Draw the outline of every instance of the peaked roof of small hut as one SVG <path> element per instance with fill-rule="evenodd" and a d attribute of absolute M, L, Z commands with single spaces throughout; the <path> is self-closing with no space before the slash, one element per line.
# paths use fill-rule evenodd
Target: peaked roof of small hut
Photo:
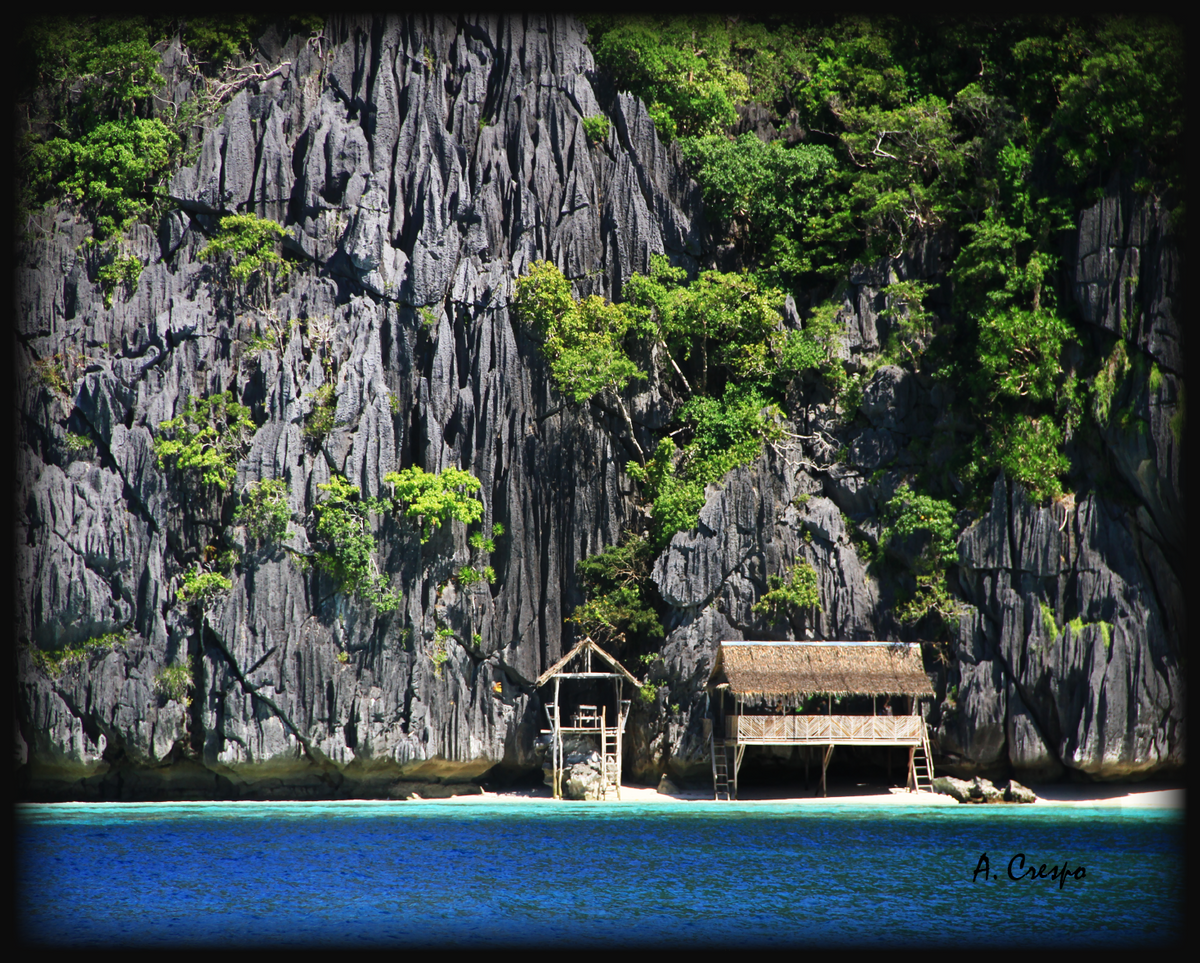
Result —
<path fill-rule="evenodd" d="M 934 696 L 934 691 L 923 667 L 919 644 L 887 642 L 763 642 L 723 641 L 719 645 L 707 685 L 711 688 L 727 685 L 735 695 L 746 697 L 806 696 L 816 694 L 845 695 L 885 695 Z"/>
<path fill-rule="evenodd" d="M 613 673 L 596 673 L 607 675 L 618 675 L 626 679 L 635 685 L 640 687 L 641 683 L 611 655 L 606 652 L 589 637 L 585 637 L 537 679 L 535 685 L 539 687 L 546 683 L 554 676 L 563 672 L 565 667 L 575 658 L 582 655 L 585 649 L 589 649 L 597 654 L 614 669 Z"/>

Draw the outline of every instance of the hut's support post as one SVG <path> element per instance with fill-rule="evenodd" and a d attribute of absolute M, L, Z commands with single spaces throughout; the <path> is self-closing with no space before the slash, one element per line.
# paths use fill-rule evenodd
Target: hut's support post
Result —
<path fill-rule="evenodd" d="M 553 769 L 553 797 L 558 800 L 561 795 L 560 788 L 562 752 L 560 693 L 560 679 L 555 677 L 555 703 Z"/>
<path fill-rule="evenodd" d="M 826 776 L 827 768 L 834 748 L 833 744 L 829 744 L 823 756 L 821 784 L 821 794 L 823 798 L 827 795 Z"/>
<path fill-rule="evenodd" d="M 616 793 L 618 802 L 621 798 L 622 764 L 622 731 L 623 727 L 621 713 L 620 698 L 622 683 L 620 679 L 614 678 L 613 682 L 614 690 L 614 700 L 615 713 L 614 724 L 616 728 L 615 736 L 616 758 Z"/>
<path fill-rule="evenodd" d="M 914 761 L 915 747 L 910 747 L 908 753 L 908 774 L 906 787 L 909 792 L 916 792 L 916 781 Z"/>
<path fill-rule="evenodd" d="M 738 774 L 744 756 L 745 748 L 745 744 L 739 743 L 735 747 L 734 764 L 734 775 L 733 798 L 736 801 L 738 797 Z"/>
<path fill-rule="evenodd" d="M 606 705 L 601 704 L 600 727 L 600 745 L 601 767 L 601 794 L 600 798 L 604 799 L 607 794 L 607 748 Z"/>

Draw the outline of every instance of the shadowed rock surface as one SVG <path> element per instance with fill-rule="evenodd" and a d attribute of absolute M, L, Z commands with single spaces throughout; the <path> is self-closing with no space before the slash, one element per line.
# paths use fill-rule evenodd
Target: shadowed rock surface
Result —
<path fill-rule="evenodd" d="M 124 246 L 146 264 L 134 293 L 105 305 L 83 224 L 67 205 L 47 212 L 27 234 L 16 267 L 18 389 L 16 746 L 20 791 L 30 798 L 401 796 L 539 768 L 534 742 L 544 718 L 532 681 L 573 644 L 563 620 L 582 599 L 575 563 L 613 543 L 642 517 L 621 414 L 568 401 L 552 387 L 535 338 L 509 309 L 515 280 L 535 258 L 552 260 L 582 293 L 620 298 L 622 284 L 659 252 L 693 272 L 715 257 L 696 185 L 685 176 L 677 148 L 661 145 L 643 103 L 595 84 L 582 26 L 566 17 L 412 17 L 330 20 L 324 44 L 276 43 L 276 75 L 241 91 L 170 186 L 172 208 L 156 227 L 137 226 Z M 1117 181 L 1080 222 L 1064 271 L 1083 320 L 1137 357 L 1112 403 L 1133 413 L 1103 436 L 1121 491 L 1039 507 L 1001 476 L 988 511 L 962 533 L 952 586 L 962 602 L 955 645 L 942 661 L 926 656 L 942 699 L 933 714 L 939 760 L 960 775 L 1013 773 L 1026 782 L 1076 772 L 1123 779 L 1183 765 L 1184 513 L 1181 442 L 1184 366 L 1176 290 L 1183 263 L 1153 202 Z M 721 638 L 907 638 L 893 614 L 896 587 L 873 576 L 856 545 L 878 538 L 880 508 L 900 483 L 912 443 L 947 416 L 948 399 L 898 366 L 880 366 L 867 386 L 858 419 L 839 429 L 831 398 L 797 385 L 782 441 L 711 487 L 696 530 L 678 533 L 653 566 L 668 611 L 656 703 L 637 706 L 627 735 L 627 772 L 647 782 L 707 777 L 703 684 Z M 455 571 L 476 561 L 462 524 L 443 525 L 426 544 L 400 519 L 379 519 L 379 561 L 403 600 L 387 614 L 339 591 L 327 575 L 302 565 L 320 485 L 339 473 L 371 497 L 383 493 L 385 473 L 408 466 L 465 468 L 481 480 L 485 526 L 505 526 L 491 559 L 496 583 L 458 584 Z M 293 519 L 286 548 L 257 545 L 232 518 L 233 504 L 157 465 L 152 439 L 189 399 L 229 390 L 252 410 L 256 430 L 233 487 L 278 477 L 289 482 Z M 197 258 L 224 213 L 251 212 L 283 223 L 294 271 L 267 293 L 237 291 L 216 263 Z M 846 357 L 865 368 L 888 332 L 880 289 L 895 278 L 938 279 L 949 262 L 935 238 L 910 256 L 853 272 L 842 306 Z M 817 569 L 822 607 L 773 626 L 751 610 L 768 583 L 800 558 Z M 233 548 L 243 551 L 229 592 L 205 608 L 178 602 L 177 589 L 199 559 Z M 653 373 L 627 399 L 643 449 L 669 417 L 672 399 Z M 334 427 L 319 441 L 304 432 L 322 384 L 335 385 Z M 120 629 L 125 638 L 55 668 L 37 664 L 35 651 L 63 652 Z M 189 660 L 197 669 L 190 704 L 163 689 L 161 671 Z M 589 146 L 581 120 L 602 113 L 612 120 L 607 142 Z M 37 365 L 58 357 L 65 391 Z"/>

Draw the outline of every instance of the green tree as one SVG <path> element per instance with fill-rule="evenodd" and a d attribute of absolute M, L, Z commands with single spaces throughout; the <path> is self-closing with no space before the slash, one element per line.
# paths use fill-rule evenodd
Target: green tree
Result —
<path fill-rule="evenodd" d="M 316 565 L 332 577 L 340 591 L 353 595 L 381 610 L 392 610 L 399 604 L 401 594 L 387 590 L 387 579 L 379 570 L 375 557 L 376 543 L 369 514 L 382 508 L 377 501 L 361 498 L 357 487 L 336 475 L 328 482 L 317 486 L 327 497 L 316 505 L 317 515 L 316 533 L 323 547 L 316 555 Z"/>
<path fill-rule="evenodd" d="M 153 115 L 153 95 L 164 84 L 158 69 L 161 62 L 144 18 L 31 18 L 17 47 L 20 83 L 17 163 L 22 206 L 32 207 L 66 196 L 73 197 L 93 223 L 95 239 L 101 242 L 122 231 L 151 208 L 180 143 L 178 135 Z"/>
<path fill-rule="evenodd" d="M 898 609 L 897 614 L 902 621 L 916 622 L 928 615 L 934 615 L 943 626 L 957 613 L 957 604 L 950 595 L 946 581 L 946 569 L 958 560 L 953 506 L 947 501 L 934 498 L 927 494 L 913 491 L 904 483 L 884 506 L 883 515 L 885 526 L 880 538 L 880 545 L 894 547 L 901 540 L 920 535 L 923 542 L 914 569 L 917 586 L 914 596 Z"/>
<path fill-rule="evenodd" d="M 721 18 L 709 17 L 636 17 L 611 20 L 594 19 L 589 25 L 595 37 L 593 48 L 598 63 L 609 71 L 620 89 L 631 91 L 645 101 L 660 137 L 668 142 L 676 137 L 721 132 L 736 119 L 735 106 L 749 93 L 745 78 L 729 64 L 730 35 Z"/>
<path fill-rule="evenodd" d="M 161 422 L 158 429 L 174 437 L 161 435 L 153 440 L 159 466 L 164 467 L 172 461 L 179 470 L 197 473 L 204 484 L 217 486 L 221 491 L 227 490 L 236 473 L 236 462 L 245 452 L 256 429 L 250 417 L 250 409 L 234 401 L 232 392 L 222 392 L 206 398 L 189 397 L 182 413 L 174 418 Z"/>
<path fill-rule="evenodd" d="M 203 606 L 215 600 L 232 589 L 232 583 L 230 579 L 216 572 L 205 572 L 199 564 L 191 571 L 184 573 L 183 584 L 177 592 L 177 598 L 184 603 L 198 603 Z"/>
<path fill-rule="evenodd" d="M 768 576 L 768 590 L 752 607 L 752 611 L 766 615 L 771 622 L 775 623 L 786 617 L 790 608 L 808 609 L 821 607 L 819 593 L 817 573 L 811 564 L 801 558 L 797 558 L 796 563 L 786 577 L 775 575 Z"/>
<path fill-rule="evenodd" d="M 227 258 L 229 275 L 244 292 L 253 276 L 262 279 L 264 303 L 270 299 L 270 282 L 272 278 L 286 277 L 291 267 L 276 249 L 279 244 L 287 235 L 285 229 L 277 222 L 248 213 L 221 217 L 219 229 L 198 256 L 203 260 Z"/>
<path fill-rule="evenodd" d="M 582 560 L 576 566 L 588 597 L 585 602 L 576 607 L 569 620 L 579 626 L 581 631 L 598 643 L 624 645 L 634 637 L 648 641 L 663 638 L 663 629 L 655 610 L 653 584 L 649 577 L 655 553 L 649 541 L 635 534 L 628 532 L 619 545 L 610 546 L 601 553 Z"/>
<path fill-rule="evenodd" d="M 398 472 L 389 472 L 384 477 L 385 483 L 391 486 L 393 503 L 404 506 L 404 513 L 407 517 L 419 520 L 421 527 L 421 542 L 427 542 L 437 527 L 453 518 L 468 524 L 481 520 L 484 506 L 475 493 L 481 489 L 480 480 L 467 472 L 456 468 L 449 468 L 437 473 L 428 473 L 419 467 L 415 466 Z"/>
<path fill-rule="evenodd" d="M 264 479 L 247 486 L 243 493 L 244 501 L 233 514 L 235 522 L 245 525 L 250 535 L 261 542 L 279 542 L 290 538 L 287 527 L 291 517 L 289 502 L 290 490 L 284 479 Z"/>
<path fill-rule="evenodd" d="M 790 274 L 802 275 L 815 269 L 808 243 L 808 222 L 828 206 L 837 162 L 830 148 L 822 145 L 800 145 L 786 149 L 780 140 L 767 144 L 750 132 L 732 140 L 718 134 L 684 140 L 681 147 L 701 186 L 707 209 L 725 225 L 726 233 L 735 239 L 747 256 L 760 257 L 770 249 L 790 252 L 796 260 L 787 266 Z"/>
<path fill-rule="evenodd" d="M 570 285 L 559 269 L 548 261 L 534 261 L 526 274 L 517 279 L 516 304 L 522 318 L 543 336 L 542 353 L 549 363 L 551 377 L 556 387 L 577 403 L 585 402 L 604 390 L 610 391 L 624 418 L 632 444 L 641 456 L 632 421 L 621 393 L 631 379 L 645 379 L 646 375 L 629 357 L 623 343 L 634 322 L 622 308 L 594 294 L 578 301 L 571 293 Z"/>

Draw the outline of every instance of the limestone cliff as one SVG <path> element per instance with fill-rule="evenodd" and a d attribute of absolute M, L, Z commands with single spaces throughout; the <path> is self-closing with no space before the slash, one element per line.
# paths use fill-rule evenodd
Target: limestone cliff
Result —
<path fill-rule="evenodd" d="M 403 795 L 417 782 L 469 782 L 489 772 L 530 769 L 542 708 L 530 683 L 571 644 L 563 622 L 580 598 L 575 563 L 613 543 L 640 515 L 622 417 L 597 403 L 573 405 L 552 388 L 535 339 L 509 308 L 515 279 L 533 259 L 550 259 L 584 292 L 620 298 L 622 282 L 660 252 L 693 272 L 716 256 L 696 189 L 675 151 L 660 144 L 644 104 L 601 83 L 576 21 L 535 16 L 334 18 L 321 42 L 263 40 L 275 63 L 231 100 L 192 164 L 173 175 L 170 208 L 155 228 L 138 226 L 125 244 L 146 265 L 133 293 L 106 300 L 76 212 L 64 204 L 27 231 L 17 266 L 17 760 L 21 790 L 32 798 Z M 1183 502 L 1180 422 L 1184 368 L 1175 294 L 1182 265 L 1154 203 L 1117 182 L 1080 221 L 1065 276 L 1085 322 L 1115 334 L 1148 363 L 1131 367 L 1117 400 L 1137 417 L 1104 437 L 1122 491 L 1041 508 L 1001 477 L 990 510 L 962 533 L 955 589 L 962 602 L 958 645 L 935 671 L 945 700 L 935 714 L 940 755 L 958 769 L 1058 775 L 1068 768 L 1110 779 L 1183 765 Z M 868 532 L 904 467 L 875 470 L 946 415 L 948 399 L 901 368 L 878 369 L 856 424 L 841 429 L 821 396 L 796 389 L 787 441 L 711 489 L 697 529 L 676 536 L 654 567 L 669 618 L 658 705 L 635 716 L 630 769 L 646 777 L 706 769 L 701 689 L 716 641 L 762 634 L 750 608 L 772 575 L 799 554 L 817 566 L 824 608 L 807 630 L 821 638 L 901 638 L 892 595 L 860 561 L 849 524 Z M 444 526 L 425 544 L 395 520 L 380 521 L 380 558 L 403 602 L 386 615 L 338 591 L 329 577 L 302 564 L 318 485 L 340 473 L 367 495 L 381 494 L 388 470 L 465 468 L 481 480 L 486 523 L 505 526 L 492 557 L 496 583 L 456 584 L 452 574 L 473 558 L 462 526 Z M 291 485 L 289 550 L 251 546 L 226 501 L 194 493 L 156 463 L 153 435 L 192 398 L 230 390 L 251 409 L 257 429 L 233 487 L 278 477 Z M 200 254 L 222 214 L 248 211 L 284 224 L 295 269 L 265 302 L 249 303 Z M 867 363 L 886 332 L 878 292 L 889 276 L 935 280 L 945 267 L 936 238 L 909 258 L 854 274 L 843 307 L 846 357 Z M 183 576 L 202 556 L 240 550 L 231 590 L 206 610 L 177 601 Z M 643 448 L 670 415 L 671 399 L 654 379 L 628 398 Z M 50 671 L 34 657 L 126 628 L 125 638 Z M 335 384 L 334 428 L 317 442 L 302 430 L 322 384 Z M 190 705 L 155 685 L 163 668 L 190 659 L 198 669 Z M 589 144 L 581 121 L 601 113 L 612 121 L 606 142 Z M 63 378 L 38 376 L 50 358 Z"/>

